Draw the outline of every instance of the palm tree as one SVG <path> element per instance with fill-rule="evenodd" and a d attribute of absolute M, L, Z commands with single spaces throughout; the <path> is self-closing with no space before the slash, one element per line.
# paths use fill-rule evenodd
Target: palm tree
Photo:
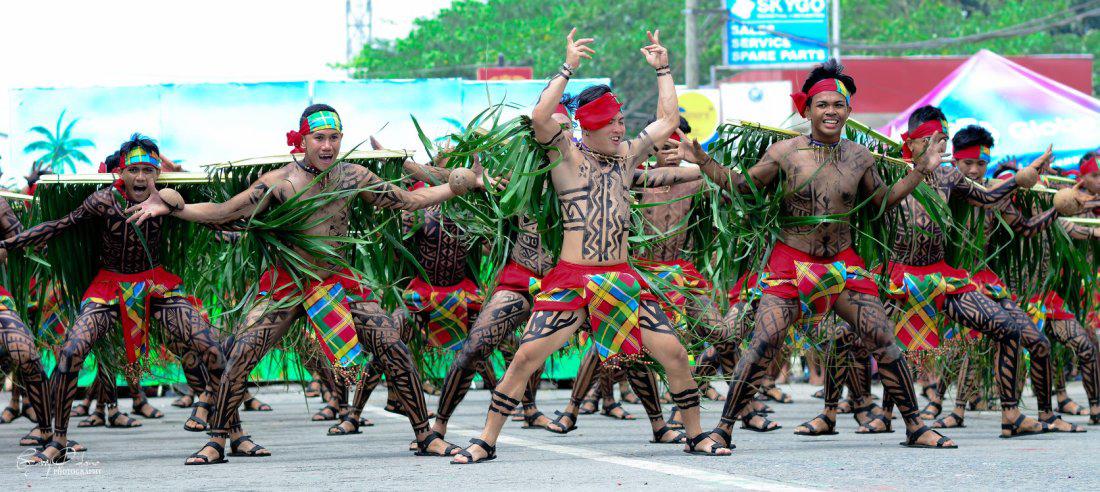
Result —
<path fill-rule="evenodd" d="M 23 149 L 26 153 L 45 151 L 38 159 L 49 163 L 54 172 L 61 173 L 67 169 L 71 172 L 75 172 L 75 167 L 78 162 L 91 163 L 90 159 L 79 149 L 86 147 L 94 147 L 94 143 L 88 139 L 72 137 L 72 130 L 78 119 L 73 119 L 62 129 L 63 120 L 66 112 L 64 109 L 57 120 L 55 132 L 51 132 L 43 126 L 35 126 L 29 130 L 42 135 L 43 139 L 30 143 Z"/>

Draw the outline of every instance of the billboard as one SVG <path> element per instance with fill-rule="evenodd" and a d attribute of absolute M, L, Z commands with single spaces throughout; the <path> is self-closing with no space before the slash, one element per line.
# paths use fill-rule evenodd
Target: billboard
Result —
<path fill-rule="evenodd" d="M 724 63 L 729 68 L 768 68 L 784 66 L 807 66 L 825 62 L 829 55 L 827 45 L 829 37 L 829 5 L 832 0 L 725 0 L 728 14 L 725 36 Z M 776 32 L 794 36 L 798 39 L 776 35 L 769 32 Z"/>
<path fill-rule="evenodd" d="M 789 125 L 792 112 L 790 94 L 793 88 L 790 81 L 769 81 L 767 82 L 750 82 L 728 83 L 721 84 L 720 88 L 722 105 L 722 116 L 726 119 L 735 119 L 763 124 L 776 127 L 785 127 Z"/>

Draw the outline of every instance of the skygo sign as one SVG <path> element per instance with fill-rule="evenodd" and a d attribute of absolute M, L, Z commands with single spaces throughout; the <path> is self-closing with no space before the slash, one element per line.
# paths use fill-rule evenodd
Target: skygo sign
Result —
<path fill-rule="evenodd" d="M 775 66 L 810 65 L 825 62 L 828 56 L 827 44 L 829 28 L 828 24 L 830 0 L 726 0 L 728 15 L 726 37 L 725 62 L 727 66 L 735 68 L 764 68 Z M 757 28 L 804 38 L 814 42 L 793 39 L 768 33 Z"/>

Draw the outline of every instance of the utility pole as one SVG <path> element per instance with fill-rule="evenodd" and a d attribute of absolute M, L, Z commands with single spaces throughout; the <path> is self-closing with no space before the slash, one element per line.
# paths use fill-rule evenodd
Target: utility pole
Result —
<path fill-rule="evenodd" d="M 373 17 L 371 0 L 345 0 L 346 32 L 346 58 L 349 63 L 365 45 L 371 45 L 373 41 Z"/>
<path fill-rule="evenodd" d="M 833 45 L 831 56 L 839 61 L 840 57 L 840 51 L 839 47 L 840 41 L 840 11 L 839 0 L 832 0 L 831 5 L 831 41 Z"/>
<path fill-rule="evenodd" d="M 685 82 L 688 89 L 694 89 L 698 88 L 698 63 L 697 50 L 698 46 L 697 39 L 696 14 L 697 0 L 685 0 Z"/>

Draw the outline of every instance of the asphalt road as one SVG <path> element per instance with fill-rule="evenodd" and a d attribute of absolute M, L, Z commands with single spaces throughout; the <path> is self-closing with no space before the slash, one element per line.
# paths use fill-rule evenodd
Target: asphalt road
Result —
<path fill-rule="evenodd" d="M 90 448 L 83 456 L 64 466 L 21 468 L 15 463 L 22 450 L 15 442 L 31 427 L 26 419 L 0 426 L 0 490 L 10 491 L 37 488 L 192 490 L 346 489 L 355 490 L 513 490 L 639 488 L 667 490 L 687 487 L 709 489 L 981 489 L 1100 490 L 1100 426 L 1080 435 L 1051 434 L 1006 440 L 998 438 L 999 414 L 970 412 L 966 427 L 949 433 L 961 446 L 956 450 L 915 450 L 898 446 L 904 434 L 856 435 L 852 417 L 841 415 L 836 436 L 813 438 L 794 436 L 793 427 L 819 413 L 821 401 L 808 396 L 816 388 L 800 384 L 782 387 L 796 398 L 793 405 L 772 404 L 783 430 L 764 434 L 738 430 L 734 434 L 736 448 L 732 457 L 702 457 L 683 454 L 678 446 L 651 444 L 648 424 L 639 405 L 627 405 L 640 419 L 626 423 L 598 415 L 582 416 L 577 430 L 565 436 L 520 428 L 520 423 L 510 421 L 498 445 L 498 460 L 473 466 L 452 466 L 443 458 L 414 457 L 406 448 L 412 436 L 406 419 L 381 411 L 385 392 L 380 386 L 365 414 L 377 423 L 359 435 L 332 437 L 324 435 L 330 422 L 310 422 L 307 417 L 320 406 L 317 399 L 306 400 L 297 387 L 264 387 L 259 396 L 275 408 L 274 412 L 245 414 L 246 429 L 275 455 L 268 458 L 231 458 L 228 464 L 200 467 L 183 467 L 184 458 L 202 445 L 206 435 L 183 432 L 181 427 L 189 412 L 169 406 L 170 397 L 151 400 L 168 415 L 136 429 L 77 429 L 70 435 Z M 481 428 L 488 402 L 488 392 L 472 390 L 452 420 L 449 440 L 462 445 Z M 542 410 L 548 413 L 563 407 L 568 395 L 564 390 L 542 390 L 539 395 Z M 715 424 L 722 404 L 705 401 L 704 424 Z M 1086 401 L 1080 383 L 1070 385 L 1071 396 L 1080 402 Z M 1070 417 L 1073 422 L 1084 423 L 1085 417 Z"/>

